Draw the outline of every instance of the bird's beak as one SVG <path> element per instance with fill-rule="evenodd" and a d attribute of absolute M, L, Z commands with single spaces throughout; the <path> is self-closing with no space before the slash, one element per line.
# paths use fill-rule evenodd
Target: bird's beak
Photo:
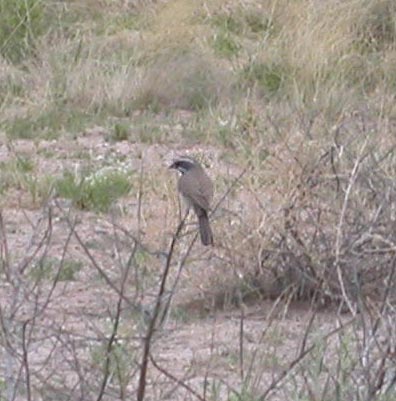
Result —
<path fill-rule="evenodd" d="M 176 167 L 175 163 L 173 163 L 167 168 L 170 169 L 175 169 Z"/>

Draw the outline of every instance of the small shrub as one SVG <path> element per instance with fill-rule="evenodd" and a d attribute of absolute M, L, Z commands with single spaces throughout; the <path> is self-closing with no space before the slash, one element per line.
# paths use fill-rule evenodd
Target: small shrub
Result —
<path fill-rule="evenodd" d="M 80 175 L 68 171 L 64 172 L 64 176 L 55 182 L 55 187 L 58 195 L 64 198 L 71 199 L 76 206 L 84 210 L 92 210 L 98 212 L 107 212 L 114 201 L 127 194 L 131 188 L 130 178 L 128 172 L 121 170 L 103 168 L 95 172 L 87 173 Z"/>
<path fill-rule="evenodd" d="M 112 141 L 116 141 L 116 142 L 128 140 L 129 136 L 129 124 L 121 123 L 116 123 L 114 127 L 114 129 L 110 138 Z"/>

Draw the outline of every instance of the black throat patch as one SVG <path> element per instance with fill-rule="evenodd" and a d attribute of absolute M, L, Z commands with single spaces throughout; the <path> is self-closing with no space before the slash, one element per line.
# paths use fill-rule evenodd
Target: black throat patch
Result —
<path fill-rule="evenodd" d="M 175 168 L 183 174 L 190 170 L 190 169 L 194 167 L 194 163 L 190 161 L 186 160 L 180 160 L 174 163 L 175 167 Z"/>

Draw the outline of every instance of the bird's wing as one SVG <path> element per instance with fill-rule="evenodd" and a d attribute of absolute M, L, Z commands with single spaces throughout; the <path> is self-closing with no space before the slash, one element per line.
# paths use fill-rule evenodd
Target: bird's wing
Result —
<path fill-rule="evenodd" d="M 198 206 L 206 211 L 210 210 L 210 203 L 213 197 L 213 185 L 210 179 L 206 174 L 202 175 L 200 171 L 200 174 L 194 174 L 194 178 L 193 176 L 188 177 L 187 174 L 181 177 L 179 184 L 179 188 L 183 195 L 190 199 Z M 190 172 L 193 174 L 194 172 Z"/>

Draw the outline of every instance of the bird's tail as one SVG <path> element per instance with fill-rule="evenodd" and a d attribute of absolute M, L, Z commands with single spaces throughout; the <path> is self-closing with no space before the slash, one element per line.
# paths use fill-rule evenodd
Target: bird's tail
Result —
<path fill-rule="evenodd" d="M 205 210 L 203 214 L 202 212 L 198 217 L 199 223 L 199 228 L 201 240 L 202 244 L 206 246 L 209 245 L 213 245 L 213 234 L 210 225 L 207 213 Z"/>

